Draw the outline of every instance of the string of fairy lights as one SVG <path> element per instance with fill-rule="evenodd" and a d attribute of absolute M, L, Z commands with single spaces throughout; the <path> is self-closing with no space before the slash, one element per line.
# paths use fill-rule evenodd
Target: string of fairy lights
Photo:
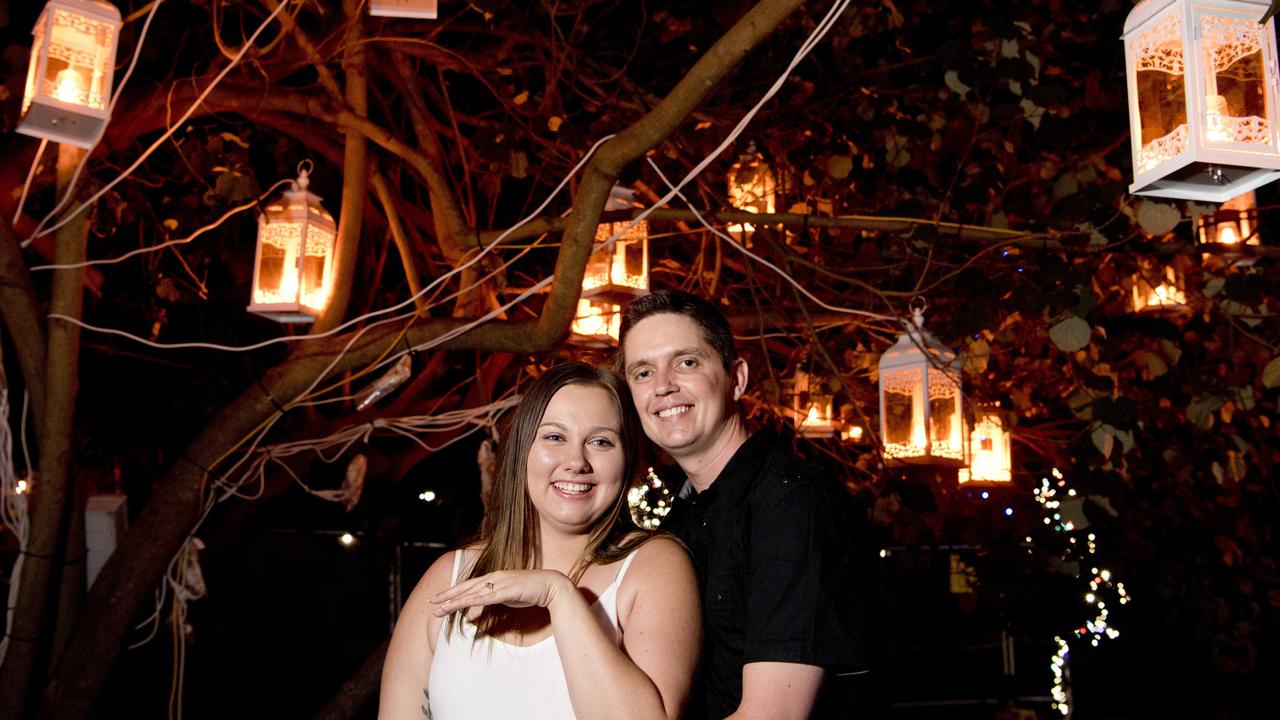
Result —
<path fill-rule="evenodd" d="M 1045 510 L 1044 523 L 1056 534 L 1065 535 L 1067 542 L 1065 554 L 1083 567 L 1089 567 L 1089 575 L 1077 575 L 1082 579 L 1087 577 L 1087 589 L 1082 592 L 1082 599 L 1093 615 L 1064 635 L 1054 635 L 1055 650 L 1050 660 L 1050 669 L 1053 676 L 1052 707 L 1065 718 L 1071 717 L 1074 708 L 1069 674 L 1070 644 L 1072 640 L 1088 639 L 1091 646 L 1098 647 L 1103 640 L 1112 640 L 1119 637 L 1120 632 L 1109 623 L 1110 611 L 1108 600 L 1113 599 L 1119 605 L 1126 605 L 1131 599 L 1123 583 L 1114 579 L 1111 571 L 1097 563 L 1097 535 L 1092 532 L 1078 536 L 1085 529 L 1063 515 L 1063 500 L 1078 498 L 1076 491 L 1069 487 L 1062 473 L 1054 467 L 1050 477 L 1041 478 L 1040 486 L 1034 489 L 1034 498 Z M 1027 543 L 1033 539 L 1028 535 Z"/>
<path fill-rule="evenodd" d="M 643 483 L 632 487 L 628 492 L 628 503 L 633 520 L 638 525 L 646 529 L 657 529 L 671 508 L 671 495 L 669 486 L 658 476 L 653 468 L 649 466 Z"/>

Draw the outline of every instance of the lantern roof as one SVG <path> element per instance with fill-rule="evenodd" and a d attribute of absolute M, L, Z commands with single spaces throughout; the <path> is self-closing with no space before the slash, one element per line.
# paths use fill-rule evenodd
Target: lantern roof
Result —
<path fill-rule="evenodd" d="M 893 368 L 908 364 L 917 363 L 922 355 L 927 352 L 936 356 L 946 363 L 950 363 L 958 359 L 953 350 L 939 341 L 930 333 L 923 328 L 923 308 L 918 308 L 913 311 L 912 320 L 903 322 L 906 331 L 898 338 L 897 342 L 882 355 L 879 364 L 880 368 Z"/>
<path fill-rule="evenodd" d="M 121 15 L 117 7 L 110 3 L 103 0 L 50 0 L 45 10 L 57 7 L 62 7 L 83 14 L 94 15 L 117 24 L 121 24 Z"/>
<path fill-rule="evenodd" d="M 1187 0 L 1143 0 L 1136 4 L 1126 18 L 1123 28 L 1123 34 L 1127 35 L 1153 17 L 1173 4 L 1185 4 Z M 1255 6 L 1266 8 L 1270 4 L 1269 0 L 1219 0 L 1216 4 L 1229 8 L 1233 6 Z"/>
<path fill-rule="evenodd" d="M 604 211 L 612 211 L 632 209 L 643 206 L 635 199 L 635 192 L 631 189 L 621 185 L 616 185 L 611 189 L 609 197 L 604 207 Z"/>

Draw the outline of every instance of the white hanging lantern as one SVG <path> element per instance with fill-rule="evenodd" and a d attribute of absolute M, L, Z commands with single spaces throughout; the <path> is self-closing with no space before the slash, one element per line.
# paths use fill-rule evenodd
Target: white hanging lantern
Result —
<path fill-rule="evenodd" d="M 913 320 L 894 345 L 882 355 L 879 365 L 881 435 L 886 463 L 890 465 L 906 464 L 957 467 L 965 464 L 966 443 L 964 439 L 961 391 L 961 362 L 956 354 L 923 329 L 923 308 L 913 310 Z"/>
<path fill-rule="evenodd" d="M 33 43 L 20 119 L 16 130 L 21 133 L 87 149 L 94 146 L 108 120 L 115 58 L 121 21 L 119 10 L 109 3 L 98 0 L 49 0 L 33 30 Z"/>
<path fill-rule="evenodd" d="M 309 172 L 300 165 L 299 176 L 278 200 L 269 203 L 259 220 L 259 231 L 253 279 L 252 301 L 247 310 L 284 323 L 311 322 L 322 313 L 332 294 L 334 249 L 337 224 L 320 203 L 320 198 L 308 190 Z"/>
<path fill-rule="evenodd" d="M 1012 482 L 1011 442 L 1010 437 L 1005 428 L 1004 421 L 997 411 L 979 409 L 976 413 L 976 421 L 969 437 L 970 454 L 968 467 L 959 469 L 959 482 Z"/>
<path fill-rule="evenodd" d="M 1185 276 L 1175 257 L 1168 264 L 1152 259 L 1138 258 L 1139 269 L 1132 279 L 1132 308 L 1134 312 L 1176 312 L 1186 309 Z"/>
<path fill-rule="evenodd" d="M 1257 232 L 1257 213 L 1256 196 L 1252 190 L 1230 199 L 1221 205 L 1216 213 L 1198 218 L 1196 222 L 1198 242 L 1202 244 L 1213 244 L 1227 246 L 1260 244 Z"/>
<path fill-rule="evenodd" d="M 596 249 L 588 260 L 584 276 L 581 296 L 585 298 L 610 299 L 623 302 L 647 293 L 649 288 L 648 257 L 648 227 L 646 221 L 602 222 L 596 232 Z M 637 207 L 631 190 L 616 185 L 612 191 L 604 211 L 626 210 Z M 600 248 L 611 238 L 615 238 L 612 248 Z"/>
<path fill-rule="evenodd" d="M 759 214 L 771 214 L 775 212 L 777 181 L 774 173 L 761 154 L 757 151 L 752 143 L 731 167 L 727 174 L 728 186 L 729 204 L 736 209 Z M 732 223 L 727 226 L 728 232 L 740 242 L 745 243 L 755 228 L 751 223 Z"/>
<path fill-rule="evenodd" d="M 813 376 L 803 370 L 797 370 L 790 384 L 791 408 L 797 432 L 801 437 L 814 438 L 831 437 L 837 434 L 838 419 L 834 413 L 834 395 L 822 382 L 814 382 Z"/>
<path fill-rule="evenodd" d="M 373 16 L 424 19 L 436 19 L 438 15 L 438 0 L 370 0 L 369 7 L 369 14 Z"/>
<path fill-rule="evenodd" d="M 1124 28 L 1134 179 L 1129 192 L 1165 197 L 1221 202 L 1275 179 L 1280 173 L 1280 137 L 1277 133 L 1277 64 L 1273 22 L 1257 23 L 1269 6 L 1268 0 L 1216 0 L 1209 4 L 1184 0 L 1143 0 L 1128 14 Z"/>

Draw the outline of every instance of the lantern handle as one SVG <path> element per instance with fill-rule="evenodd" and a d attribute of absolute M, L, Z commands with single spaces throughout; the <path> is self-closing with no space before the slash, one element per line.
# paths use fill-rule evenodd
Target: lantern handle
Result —
<path fill-rule="evenodd" d="M 923 323 L 924 313 L 928 308 L 927 302 L 923 296 L 917 295 L 910 300 L 908 307 L 911 311 L 912 315 L 911 323 L 917 328 L 923 328 Z"/>
<path fill-rule="evenodd" d="M 308 157 L 298 163 L 297 167 L 298 177 L 296 182 L 299 189 L 306 189 L 309 184 L 309 175 L 314 169 L 314 164 Z"/>

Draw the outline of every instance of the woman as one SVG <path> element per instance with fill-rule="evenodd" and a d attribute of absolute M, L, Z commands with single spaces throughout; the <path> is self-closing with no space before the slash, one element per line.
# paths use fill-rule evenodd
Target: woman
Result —
<path fill-rule="evenodd" d="M 553 367 L 532 383 L 515 412 L 496 478 L 492 505 L 477 542 L 440 558 L 429 568 L 407 601 L 393 634 L 382 673 L 380 720 L 532 719 L 543 718 L 677 718 L 684 708 L 700 645 L 699 605 L 692 566 L 684 548 L 668 536 L 638 530 L 631 521 L 624 491 L 636 475 L 640 428 L 626 388 L 614 372 L 577 362 Z"/>

